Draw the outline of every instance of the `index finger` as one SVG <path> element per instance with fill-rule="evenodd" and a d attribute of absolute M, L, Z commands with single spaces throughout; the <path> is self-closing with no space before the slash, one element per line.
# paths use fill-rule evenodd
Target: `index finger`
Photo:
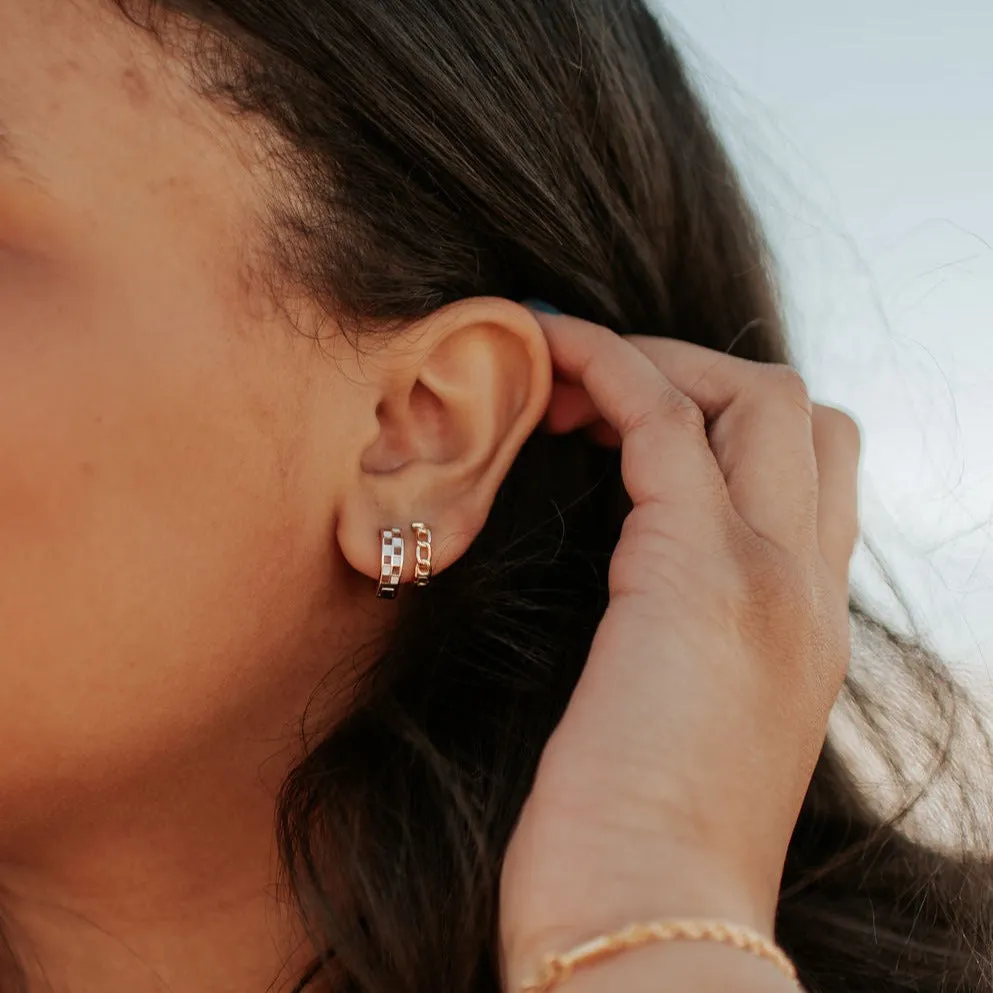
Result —
<path fill-rule="evenodd" d="M 623 338 L 608 328 L 570 316 L 535 313 L 545 333 L 556 367 L 570 378 L 580 382 L 609 425 L 619 434 L 622 444 L 622 476 L 632 503 L 660 502 L 670 506 L 682 502 L 686 513 L 697 516 L 704 511 L 712 515 L 721 503 L 730 508 L 724 477 L 708 442 L 703 414 L 697 405 L 673 385 L 652 360 Z"/>

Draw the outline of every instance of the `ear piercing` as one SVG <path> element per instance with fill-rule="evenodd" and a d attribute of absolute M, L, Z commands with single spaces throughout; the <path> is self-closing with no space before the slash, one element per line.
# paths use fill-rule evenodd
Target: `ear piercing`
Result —
<path fill-rule="evenodd" d="M 394 599 L 398 592 L 404 561 L 404 540 L 399 527 L 381 530 L 381 572 L 377 592 L 377 598 L 388 599 Z"/>
<path fill-rule="evenodd" d="M 376 596 L 382 599 L 395 599 L 399 589 L 404 563 L 405 541 L 400 529 L 395 527 L 380 530 L 381 554 L 380 558 L 381 570 Z M 415 539 L 415 566 L 413 583 L 418 586 L 425 586 L 430 582 L 432 567 L 432 537 L 430 528 L 422 522 L 412 522 L 411 526 Z"/>
<path fill-rule="evenodd" d="M 430 582 L 432 567 L 432 536 L 430 528 L 422 522 L 412 522 L 411 527 L 415 536 L 415 561 L 414 584 L 418 586 L 425 586 Z"/>

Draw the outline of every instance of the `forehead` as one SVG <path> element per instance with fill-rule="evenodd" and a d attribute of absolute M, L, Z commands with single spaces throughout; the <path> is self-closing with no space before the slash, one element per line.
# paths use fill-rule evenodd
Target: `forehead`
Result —
<path fill-rule="evenodd" d="M 111 0 L 0 0 L 0 208 L 18 200 L 5 195 L 4 180 L 21 177 L 44 191 L 46 202 L 57 207 L 57 225 L 86 234 L 109 229 L 113 221 L 143 220 L 146 227 L 163 222 L 180 233 L 200 230 L 222 244 L 245 245 L 263 204 L 254 167 L 258 153 L 255 141 L 231 116 L 194 91 L 188 66 L 153 36 L 125 18 Z"/>
<path fill-rule="evenodd" d="M 64 102 L 72 96 L 71 90 L 85 80 L 94 85 L 108 85 L 121 79 L 122 70 L 138 65 L 142 57 L 150 54 L 152 45 L 141 45 L 141 35 L 129 25 L 108 0 L 4 0 L 0 7 L 0 80 L 4 88 L 2 95 L 7 117 L 22 105 L 37 107 L 39 101 L 46 101 L 53 110 L 56 89 Z"/>
<path fill-rule="evenodd" d="M 174 109 L 183 78 L 178 61 L 167 58 L 150 36 L 129 23 L 108 0 L 4 0 L 0 5 L 0 155 L 28 158 L 42 131 L 53 135 L 61 124 L 80 132 L 125 116 L 128 110 L 150 113 Z"/>
<path fill-rule="evenodd" d="M 125 71 L 138 72 L 138 51 L 129 52 L 123 45 L 123 25 L 114 24 L 101 0 L 57 0 L 4 0 L 0 5 L 0 165 L 38 178 L 40 172 L 57 171 L 59 144 L 67 155 L 71 150 L 82 151 L 88 132 L 106 130 L 112 118 L 120 116 L 124 96 L 120 82 Z"/>

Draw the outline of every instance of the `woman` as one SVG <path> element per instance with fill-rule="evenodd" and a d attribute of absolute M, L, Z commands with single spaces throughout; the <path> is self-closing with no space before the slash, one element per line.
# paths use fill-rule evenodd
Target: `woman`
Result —
<path fill-rule="evenodd" d="M 849 664 L 847 570 L 856 531 L 857 432 L 843 414 L 812 405 L 788 361 L 765 249 L 727 161 L 667 39 L 637 0 L 285 0 L 5 1 L 0 6 L 0 496 L 3 761 L 0 871 L 5 990 L 480 992 L 520 989 L 548 954 L 649 918 L 719 918 L 781 946 L 809 991 L 990 990 L 989 860 L 929 846 L 906 829 L 929 783 L 955 824 L 968 828 L 989 767 L 962 770 L 950 745 L 970 711 L 936 659 L 851 606 L 857 650 L 883 663 L 878 686 Z M 578 967 L 562 990 L 789 989 L 788 971 L 708 934 L 709 941 L 654 941 Z M 889 809 L 858 782 L 826 720 L 844 679 L 843 708 L 905 794 Z M 576 316 L 553 316 L 516 302 L 537 296 Z"/>

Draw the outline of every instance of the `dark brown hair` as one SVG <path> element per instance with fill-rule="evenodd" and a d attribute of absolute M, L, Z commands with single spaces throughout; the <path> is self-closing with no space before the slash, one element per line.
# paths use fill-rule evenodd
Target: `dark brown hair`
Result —
<path fill-rule="evenodd" d="M 678 337 L 765 362 L 789 362 L 766 245 L 676 50 L 643 0 L 117 0 L 131 18 L 181 46 L 205 93 L 240 115 L 267 123 L 284 188 L 274 191 L 269 232 L 279 285 L 304 291 L 338 322 L 357 331 L 397 327 L 465 296 L 537 297 L 619 331 Z M 285 785 L 277 828 L 286 874 L 319 953 L 300 985 L 363 993 L 497 993 L 496 916 L 500 862 L 543 746 L 568 702 L 606 603 L 607 565 L 629 505 L 621 483 L 618 455 L 576 436 L 530 438 L 503 484 L 485 528 L 461 561 L 437 578 L 413 611 L 400 600 L 397 626 L 370 668 L 351 716 L 326 731 Z M 788 853 L 776 930 L 809 991 L 990 991 L 993 874 L 987 857 L 929 844 L 911 830 L 925 797 L 973 844 L 981 834 L 990 765 L 981 746 L 971 780 L 959 756 L 982 736 L 970 703 L 924 644 L 889 631 L 857 598 L 851 601 L 856 653 L 834 728 L 818 765 Z M 860 783 L 847 751 L 854 740 L 891 784 L 886 797 Z"/>

